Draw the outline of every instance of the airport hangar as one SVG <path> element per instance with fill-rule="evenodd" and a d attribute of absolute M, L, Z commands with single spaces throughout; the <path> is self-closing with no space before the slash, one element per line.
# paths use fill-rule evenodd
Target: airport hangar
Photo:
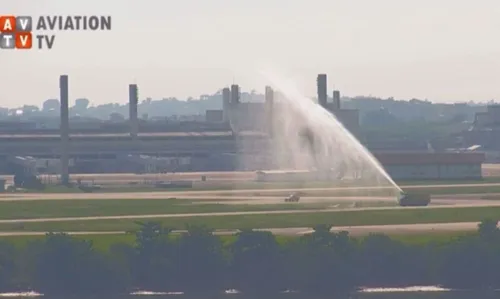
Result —
<path fill-rule="evenodd" d="M 138 136 L 133 140 L 129 136 L 105 135 L 88 135 L 72 136 L 70 142 L 70 173 L 143 172 L 217 171 L 247 170 L 251 171 L 266 170 L 269 164 L 265 158 L 252 160 L 252 164 L 240 165 L 238 155 L 254 155 L 258 157 L 269 144 L 269 138 L 262 134 L 248 132 L 234 135 L 230 132 L 206 132 L 204 133 L 169 133 Z M 481 179 L 481 165 L 486 157 L 481 153 L 383 152 L 374 152 L 375 156 L 394 179 Z M 0 168 L 2 173 L 10 174 L 15 167 L 13 163 L 29 168 L 35 167 L 37 172 L 60 173 L 59 155 L 61 138 L 57 136 L 0 136 Z M 21 158 L 16 162 L 13 157 Z"/>
<path fill-rule="evenodd" d="M 68 76 L 60 76 L 61 98 L 61 134 L 44 134 L 38 130 L 37 134 L 15 135 L 0 135 L 0 172 L 8 174 L 20 171 L 61 174 L 67 177 L 67 173 L 106 173 L 204 171 L 265 170 L 271 166 L 265 154 L 270 150 L 270 143 L 275 111 L 280 109 L 280 94 L 266 86 L 266 103 L 241 103 L 239 86 L 234 84 L 229 88 L 223 88 L 223 109 L 219 111 L 207 111 L 207 122 L 226 123 L 229 130 L 225 131 L 140 133 L 137 115 L 138 92 L 135 84 L 129 85 L 129 124 L 130 132 L 126 134 L 100 133 L 92 134 L 70 133 L 68 106 Z M 480 153 L 438 153 L 420 152 L 416 153 L 378 152 L 373 153 L 394 179 L 481 179 L 481 165 L 484 161 L 484 155 Z M 318 103 L 334 114 L 354 135 L 359 128 L 359 115 L 357 110 L 340 108 L 340 91 L 333 91 L 333 103 L 328 103 L 326 75 L 320 74 L 317 79 Z M 252 163 L 241 164 L 239 158 L 243 155 L 254 159 L 244 159 Z"/>

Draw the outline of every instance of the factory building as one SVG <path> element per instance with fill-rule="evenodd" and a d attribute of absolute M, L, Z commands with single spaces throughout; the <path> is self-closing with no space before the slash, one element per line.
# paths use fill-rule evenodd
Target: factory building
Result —
<path fill-rule="evenodd" d="M 357 135 L 359 131 L 360 127 L 359 116 L 359 111 L 356 109 L 344 109 L 341 107 L 340 92 L 339 90 L 334 90 L 333 93 L 332 102 L 328 102 L 327 89 L 328 87 L 327 82 L 327 78 L 326 74 L 319 74 L 317 80 L 317 91 L 318 103 L 324 108 L 330 112 L 343 124 L 345 128 L 349 130 L 352 134 Z"/>
<path fill-rule="evenodd" d="M 479 150 L 486 154 L 486 161 L 489 163 L 500 163 L 500 105 L 496 104 L 494 105 L 489 105 L 486 107 L 486 111 L 476 113 L 473 125 L 470 129 L 462 132 L 458 137 L 462 147 L 467 148 L 475 146 L 480 146 Z"/>
<path fill-rule="evenodd" d="M 485 155 L 481 153 L 433 153 L 428 152 L 424 153 L 376 153 L 375 156 L 384 167 L 390 176 L 396 180 L 436 180 L 471 179 L 473 180 L 482 178 L 482 172 L 481 167 L 485 160 Z"/>
<path fill-rule="evenodd" d="M 391 177 L 395 180 L 463 180 L 467 179 L 474 180 L 482 179 L 482 175 L 481 166 L 484 160 L 484 155 L 479 153 L 376 153 L 375 156 L 379 161 Z M 257 181 L 276 182 L 326 181 L 339 180 L 336 172 L 301 171 L 259 171 L 257 174 Z"/>
<path fill-rule="evenodd" d="M 208 123 L 182 123 L 184 132 L 174 130 L 169 132 L 139 133 L 137 114 L 138 88 L 135 84 L 129 85 L 129 117 L 130 127 L 119 135 L 70 135 L 68 106 L 69 96 L 69 80 L 66 74 L 60 77 L 60 134 L 13 136 L 0 134 L 0 169 L 1 173 L 10 173 L 14 170 L 49 173 L 60 173 L 63 184 L 70 181 L 70 173 L 120 172 L 173 170 L 178 171 L 215 171 L 275 169 L 269 157 L 272 150 L 273 122 L 280 123 L 279 113 L 283 106 L 283 95 L 269 87 L 265 88 L 265 103 L 249 103 L 240 101 L 240 87 L 235 84 L 222 90 L 222 110 L 208 110 L 206 115 Z M 481 164 L 484 160 L 484 155 L 479 153 L 379 153 L 375 155 L 390 174 L 397 180 L 414 179 L 481 179 Z M 359 125 L 359 114 L 357 110 L 342 109 L 339 90 L 333 90 L 333 96 L 329 102 L 327 76 L 321 73 L 318 77 L 318 102 L 340 120 L 346 128 L 356 135 Z M 487 116 L 479 115 L 476 123 L 477 129 L 470 134 L 486 134 L 496 125 L 500 126 L 500 108 L 489 106 Z M 491 146 L 500 139 L 485 135 Z M 310 174 L 294 173 L 295 178 L 301 178 Z M 322 174 L 316 173 L 315 179 L 321 179 Z"/>
<path fill-rule="evenodd" d="M 218 123 L 223 122 L 225 118 L 224 111 L 225 110 L 216 110 L 212 109 L 214 110 L 206 110 L 205 117 L 205 121 L 209 123 Z"/>
<path fill-rule="evenodd" d="M 265 103 L 247 102 L 241 102 L 240 97 L 240 88 L 236 83 L 229 88 L 222 89 L 222 110 L 207 110 L 205 116 L 205 120 L 210 123 L 221 122 L 229 122 L 233 132 L 254 131 L 265 133 L 272 136 L 272 129 L 274 125 L 273 118 L 279 117 L 280 105 L 280 95 L 269 86 L 265 87 Z M 359 132 L 360 127 L 359 118 L 359 111 L 355 109 L 344 109 L 341 107 L 340 90 L 333 90 L 332 102 L 328 101 L 328 95 L 327 74 L 319 74 L 317 78 L 317 91 L 318 103 L 327 110 L 331 112 L 349 131 L 355 135 Z"/>

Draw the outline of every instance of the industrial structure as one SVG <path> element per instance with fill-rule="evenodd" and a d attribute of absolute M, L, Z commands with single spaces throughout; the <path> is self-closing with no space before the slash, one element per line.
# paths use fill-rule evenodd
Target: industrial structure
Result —
<path fill-rule="evenodd" d="M 61 162 L 61 183 L 66 185 L 70 183 L 69 172 L 69 158 L 70 154 L 69 137 L 69 84 L 67 75 L 62 75 L 60 78 L 60 116 L 61 120 L 60 124 L 61 132 L 61 152 L 60 156 Z"/>
<path fill-rule="evenodd" d="M 496 105 L 488 105 L 486 111 L 476 113 L 474 122 L 472 126 L 469 130 L 462 132 L 460 138 L 462 139 L 462 143 L 465 148 L 476 148 L 480 147 L 481 151 L 485 153 L 487 162 L 496 163 L 500 162 L 500 105 Z"/>
<path fill-rule="evenodd" d="M 391 177 L 396 180 L 442 180 L 465 179 L 471 179 L 473 180 L 482 178 L 482 164 L 485 160 L 484 154 L 480 153 L 428 153 L 375 153 L 375 157 L 379 160 Z"/>
<path fill-rule="evenodd" d="M 71 130 L 68 111 L 69 91 L 69 80 L 66 74 L 60 77 L 60 134 L 34 134 L 0 135 L 0 173 L 13 173 L 13 169 L 20 167 L 25 170 L 43 172 L 59 172 L 62 183 L 69 183 L 69 173 L 137 172 L 205 171 L 262 170 L 273 168 L 267 151 L 273 138 L 273 129 L 281 108 L 282 95 L 269 86 L 265 87 L 265 101 L 261 103 L 242 102 L 238 85 L 234 84 L 222 90 L 222 110 L 206 110 L 206 123 L 184 123 L 182 129 L 174 129 L 167 132 L 145 132 L 141 130 L 147 123 L 138 121 L 138 84 L 129 84 L 129 108 L 128 131 L 120 134 L 104 132 L 84 133 Z M 485 157 L 477 153 L 420 154 L 374 153 L 391 175 L 398 179 L 423 178 L 439 179 L 452 178 L 481 178 L 480 166 Z M 328 82 L 325 73 L 317 76 L 317 95 L 318 103 L 337 117 L 344 126 L 356 136 L 359 129 L 359 111 L 342 108 L 340 90 L 333 90 L 332 97 L 328 98 Z M 239 158 L 244 155 L 250 158 L 251 163 L 242 164 Z"/>
<path fill-rule="evenodd" d="M 444 180 L 465 179 L 476 180 L 482 178 L 482 173 L 481 166 L 484 161 L 484 155 L 480 153 L 375 153 L 375 157 L 380 162 L 391 177 L 395 180 Z M 314 171 L 259 171 L 257 174 L 257 181 L 270 182 L 282 181 L 295 182 L 312 181 L 316 180 L 323 181 L 330 180 L 338 178 L 338 173 L 334 172 Z M 346 173 L 347 177 L 356 178 L 363 178 L 363 171 L 359 172 L 355 171 L 351 173 Z"/>
<path fill-rule="evenodd" d="M 138 134 L 138 86 L 135 84 L 130 84 L 129 87 L 129 115 L 130 135 L 134 141 L 135 139 L 136 141 Z"/>

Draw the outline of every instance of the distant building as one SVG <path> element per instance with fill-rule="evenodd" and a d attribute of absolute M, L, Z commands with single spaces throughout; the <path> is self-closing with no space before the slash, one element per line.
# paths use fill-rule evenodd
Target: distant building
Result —
<path fill-rule="evenodd" d="M 499 156 L 500 158 L 500 105 L 487 105 L 487 111 L 476 113 L 473 125 L 469 130 L 462 132 L 459 137 L 462 141 L 462 147 L 469 147 L 475 145 L 480 145 L 483 152 L 487 153 L 487 161 L 496 162 L 500 161 Z M 489 157 L 495 157 L 492 159 Z"/>
<path fill-rule="evenodd" d="M 224 111 L 222 110 L 206 110 L 205 117 L 205 121 L 213 123 L 214 122 L 223 122 L 224 120 Z"/>
<path fill-rule="evenodd" d="M 500 129 L 500 105 L 489 105 L 486 112 L 480 112 L 476 113 L 475 118 L 473 125 L 473 129 L 478 130 L 485 128 L 491 128 L 496 127 L 494 128 Z"/>
<path fill-rule="evenodd" d="M 340 102 L 337 103 L 327 103 L 326 109 L 332 113 L 351 133 L 357 135 L 360 129 L 359 114 L 359 110 L 355 109 L 342 109 L 340 106 Z"/>
<path fill-rule="evenodd" d="M 278 92 L 272 91 L 271 87 L 266 87 L 266 103 L 245 102 L 241 102 L 239 96 L 240 89 L 238 85 L 232 85 L 230 93 L 231 99 L 229 104 L 226 103 L 227 99 L 223 100 L 223 104 L 228 108 L 228 119 L 234 132 L 249 131 L 255 131 L 268 133 L 272 132 L 269 129 L 276 123 L 272 120 L 279 117 L 280 111 L 284 109 L 279 106 L 283 105 L 280 99 L 283 96 Z M 358 135 L 360 129 L 359 110 L 355 109 L 343 109 L 341 106 L 340 95 L 340 91 L 336 90 L 333 91 L 333 102 L 328 102 L 327 89 L 327 78 L 325 74 L 320 74 L 317 79 L 319 104 L 329 111 L 354 135 Z M 229 90 L 226 89 L 226 99 L 229 95 Z"/>
<path fill-rule="evenodd" d="M 481 166 L 485 158 L 483 154 L 477 153 L 376 153 L 375 155 L 393 180 L 458 180 L 469 179 L 473 180 L 482 178 L 482 171 Z M 335 173 L 327 173 L 315 171 L 261 171 L 257 173 L 257 181 L 276 181 L 289 182 L 319 180 L 336 180 Z"/>
<path fill-rule="evenodd" d="M 481 153 L 376 153 L 375 156 L 384 167 L 390 176 L 396 180 L 435 180 L 470 179 L 482 179 L 482 164 L 485 160 L 485 155 Z"/>

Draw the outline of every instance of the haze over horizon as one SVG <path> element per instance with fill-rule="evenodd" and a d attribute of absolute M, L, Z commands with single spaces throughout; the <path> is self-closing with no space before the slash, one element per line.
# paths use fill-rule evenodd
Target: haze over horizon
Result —
<path fill-rule="evenodd" d="M 0 107 L 17 107 L 23 104 L 38 105 L 50 98 L 58 98 L 58 75 L 70 75 L 70 99 L 86 97 L 95 105 L 111 102 L 125 103 L 128 98 L 128 83 L 139 83 L 140 98 L 186 97 L 212 93 L 234 81 L 244 89 L 263 92 L 266 81 L 258 75 L 261 67 L 271 68 L 295 78 L 300 90 L 309 97 L 316 94 L 315 78 L 318 73 L 327 73 L 329 94 L 334 87 L 349 96 L 366 95 L 404 99 L 418 98 L 439 102 L 487 101 L 500 98 L 500 38 L 500 1 L 496 0 L 442 0 L 438 1 L 356 0 L 347 1 L 335 0 L 239 0 L 186 0 L 182 1 L 164 0 L 117 0 L 76 2 L 59 0 L 2 0 L 2 14 L 35 15 L 112 15 L 112 32 L 54 32 L 57 36 L 53 50 L 40 51 L 0 50 L 0 62 L 3 71 L 0 75 Z"/>

